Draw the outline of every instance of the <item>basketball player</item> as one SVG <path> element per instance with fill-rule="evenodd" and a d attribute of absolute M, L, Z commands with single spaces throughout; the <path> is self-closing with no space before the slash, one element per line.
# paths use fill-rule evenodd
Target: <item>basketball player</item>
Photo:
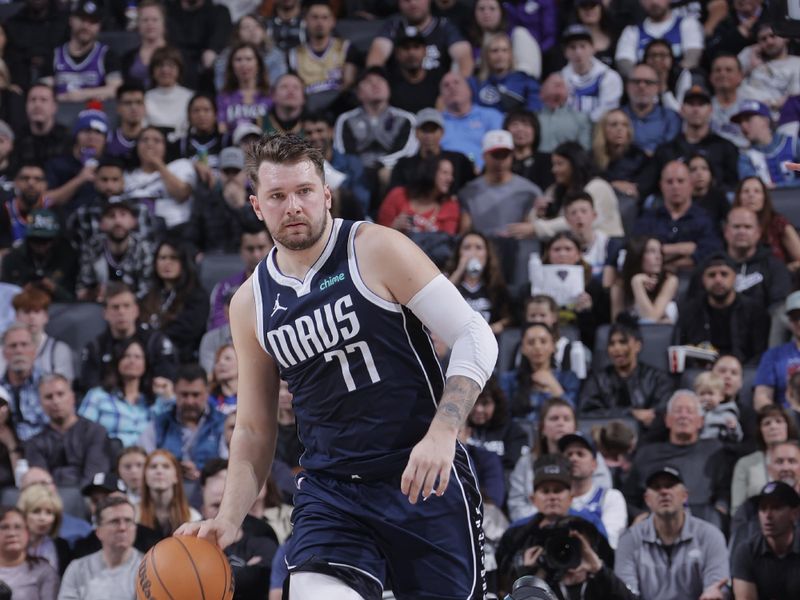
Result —
<path fill-rule="evenodd" d="M 256 190 L 250 203 L 275 240 L 275 247 L 231 300 L 231 331 L 239 359 L 238 407 L 225 493 L 216 519 L 182 526 L 176 533 L 214 539 L 222 548 L 230 544 L 269 472 L 275 449 L 279 379 L 286 379 L 292 394 L 299 435 L 305 449 L 295 497 L 292 540 L 287 549 L 290 599 L 379 599 L 388 574 L 397 599 L 476 599 L 485 597 L 482 557 L 481 503 L 471 466 L 456 435 L 496 362 L 497 346 L 490 328 L 415 244 L 399 232 L 375 225 L 330 219 L 331 194 L 324 182 L 323 157 L 311 145 L 296 136 L 272 135 L 252 147 L 247 166 Z M 425 326 L 453 347 L 445 384 Z"/>

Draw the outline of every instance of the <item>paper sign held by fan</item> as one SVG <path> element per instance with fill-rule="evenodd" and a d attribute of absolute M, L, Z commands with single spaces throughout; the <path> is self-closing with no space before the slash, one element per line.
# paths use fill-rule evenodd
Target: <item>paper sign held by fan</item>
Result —
<path fill-rule="evenodd" d="M 575 304 L 579 295 L 584 292 L 584 277 L 585 273 L 583 265 L 558 265 L 542 264 L 537 255 L 532 255 L 529 264 L 529 274 L 531 281 L 531 295 L 544 294 L 551 296 L 559 306 L 569 306 Z"/>

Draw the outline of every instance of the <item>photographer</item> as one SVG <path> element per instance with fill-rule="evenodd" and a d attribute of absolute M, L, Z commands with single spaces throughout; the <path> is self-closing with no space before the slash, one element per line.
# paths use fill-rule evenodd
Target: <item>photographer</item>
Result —
<path fill-rule="evenodd" d="M 508 529 L 501 540 L 496 553 L 501 593 L 509 592 L 514 580 L 525 575 L 535 575 L 543 578 L 553 590 L 556 597 L 562 600 L 578 598 L 585 600 L 633 600 L 634 597 L 613 573 L 613 552 L 605 538 L 592 523 L 574 514 L 570 509 L 572 498 L 572 485 L 569 462 L 563 457 L 551 455 L 538 460 L 535 467 L 533 502 L 539 512 L 534 517 L 518 522 Z"/>

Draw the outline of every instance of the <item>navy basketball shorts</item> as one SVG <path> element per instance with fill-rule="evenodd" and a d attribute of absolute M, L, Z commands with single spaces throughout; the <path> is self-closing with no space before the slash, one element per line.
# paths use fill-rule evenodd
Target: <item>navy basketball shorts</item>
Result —
<path fill-rule="evenodd" d="M 368 600 L 380 600 L 387 577 L 397 600 L 484 600 L 486 593 L 483 559 L 482 504 L 475 477 L 465 452 L 459 448 L 446 492 L 442 497 L 431 497 L 412 506 L 400 489 L 400 477 L 378 481 L 345 481 L 314 473 L 299 473 L 293 516 L 293 532 L 287 552 L 287 561 L 290 573 L 315 572 L 336 576 Z"/>

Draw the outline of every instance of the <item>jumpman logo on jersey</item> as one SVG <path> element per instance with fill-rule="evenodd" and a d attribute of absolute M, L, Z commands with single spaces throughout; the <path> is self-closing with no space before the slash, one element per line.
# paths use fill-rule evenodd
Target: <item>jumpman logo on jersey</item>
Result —
<path fill-rule="evenodd" d="M 277 293 L 275 303 L 271 314 L 270 317 L 273 317 L 276 313 L 277 311 L 282 310 L 287 310 L 287 307 L 281 306 L 279 302 L 280 293 Z"/>

